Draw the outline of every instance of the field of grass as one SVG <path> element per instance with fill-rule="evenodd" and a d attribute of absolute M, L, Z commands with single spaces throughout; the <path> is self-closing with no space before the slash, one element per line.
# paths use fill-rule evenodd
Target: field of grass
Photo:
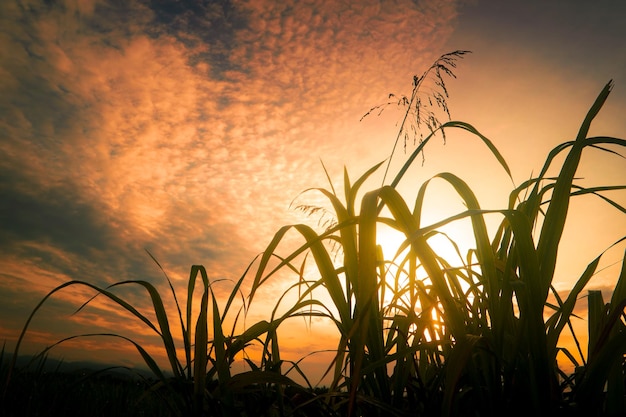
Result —
<path fill-rule="evenodd" d="M 11 384 L 5 392 L 1 415 L 6 416 L 153 416 L 167 416 L 172 415 L 163 406 L 160 396 L 150 390 L 156 381 L 139 374 L 135 375 L 114 369 L 96 371 L 92 369 L 68 369 L 59 362 L 52 361 L 44 356 L 36 360 L 33 366 L 15 373 Z M 7 369 L 3 367 L 1 375 L 5 378 Z"/>
<path fill-rule="evenodd" d="M 447 114 L 445 79 L 465 52 L 459 51 L 441 56 L 422 76 L 415 76 L 411 96 L 391 97 L 389 105 L 400 105 L 406 110 L 395 144 L 415 138 L 418 144 L 396 175 L 386 171 L 384 185 L 367 189 L 368 178 L 391 165 L 378 164 L 354 180 L 345 172 L 343 190 L 321 188 L 308 191 L 321 193 L 333 208 L 332 219 L 321 232 L 306 224 L 286 225 L 278 230 L 264 252 L 247 267 L 227 300 L 217 299 L 203 265 L 191 266 L 185 306 L 180 304 L 167 274 L 171 294 L 162 294 L 147 281 L 124 281 L 103 289 L 84 281 L 70 281 L 52 290 L 32 312 L 19 338 L 12 361 L 4 368 L 3 406 L 7 415 L 24 415 L 41 400 L 52 407 L 59 402 L 44 400 L 48 375 L 15 367 L 15 360 L 31 320 L 46 300 L 70 286 L 85 286 L 131 313 L 160 337 L 170 365 L 164 370 L 142 346 L 124 336 L 109 334 L 133 344 L 154 376 L 149 380 L 117 382 L 95 378 L 69 384 L 89 392 L 104 390 L 88 403 L 107 403 L 126 409 L 108 415 L 253 416 L 421 416 L 561 415 L 610 416 L 626 415 L 625 353 L 626 255 L 611 298 L 605 301 L 601 293 L 584 289 L 597 271 L 603 253 L 589 255 L 589 264 L 567 294 L 558 293 L 553 286 L 557 257 L 572 197 L 592 195 L 613 206 L 618 216 L 626 214 L 626 209 L 602 193 L 626 190 L 626 185 L 585 188 L 576 184 L 576 174 L 582 154 L 591 148 L 605 152 L 621 165 L 625 139 L 610 137 L 587 137 L 590 125 L 610 94 L 612 82 L 603 87 L 586 115 L 575 138 L 552 149 L 538 175 L 511 189 L 506 208 L 484 210 L 465 180 L 445 171 L 418 186 L 416 199 L 408 202 L 396 188 L 432 138 L 459 129 L 470 133 L 490 151 L 510 178 L 509 166 L 494 144 L 474 127 L 461 121 L 439 122 L 437 110 Z M 326 366 L 330 385 L 322 389 L 292 379 L 299 365 L 282 360 L 277 333 L 282 323 L 295 317 L 323 318 L 336 327 L 339 335 L 333 358 Z M 266 319 L 237 330 L 260 290 L 278 274 L 292 273 L 297 300 L 285 309 L 276 310 Z M 431 180 L 447 183 L 464 202 L 467 209 L 435 224 L 423 224 L 422 211 Z M 453 265 L 434 250 L 431 239 L 443 236 L 440 227 L 462 220 L 471 221 L 475 246 L 466 253 L 457 252 L 462 266 Z M 571 331 L 577 344 L 581 343 L 572 326 L 576 303 L 588 295 L 588 351 L 570 352 L 561 345 L 561 335 Z M 138 286 L 150 297 L 156 319 L 152 320 L 115 293 L 119 287 Z M 395 257 L 386 260 L 376 238 L 377 228 L 384 226 L 401 233 L 404 240 Z M 244 356 L 248 369 L 235 373 L 231 364 L 253 345 L 261 354 L 257 361 Z M 284 256 L 277 250 L 288 234 L 299 236 L 301 245 Z M 489 236 L 485 218 L 496 215 L 501 219 L 497 231 Z M 557 355 L 567 358 L 574 373 L 567 373 L 557 362 Z M 166 311 L 163 297 L 173 296 L 177 311 Z M 183 334 L 173 336 L 171 320 L 177 321 Z M 300 208 L 314 215 L 320 208 L 305 206 Z M 245 287 L 244 306 L 235 307 Z M 24 398 L 25 383 L 35 397 Z M 425 82 L 437 87 L 423 93 Z M 73 414 L 65 408 L 60 408 L 60 415 Z M 193 306 L 195 290 L 202 294 Z M 314 278 L 303 272 L 314 268 Z M 557 176 L 547 175 L 557 168 Z"/>

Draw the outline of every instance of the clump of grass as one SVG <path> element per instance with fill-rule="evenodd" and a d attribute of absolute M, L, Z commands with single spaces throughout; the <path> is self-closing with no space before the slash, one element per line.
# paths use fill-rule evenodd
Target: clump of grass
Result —
<path fill-rule="evenodd" d="M 104 289 L 84 281 L 70 281 L 58 286 L 48 293 L 32 311 L 19 337 L 6 374 L 3 398 L 7 398 L 14 375 L 20 348 L 32 319 L 45 302 L 56 293 L 69 287 L 87 287 L 97 294 L 84 303 L 74 314 L 78 313 L 98 296 L 105 297 L 132 315 L 159 336 L 170 365 L 169 370 L 162 369 L 152 355 L 133 339 L 117 333 L 96 333 L 71 336 L 56 342 L 34 357 L 33 361 L 45 357 L 51 349 L 70 340 L 89 337 L 107 337 L 125 340 L 135 348 L 155 377 L 155 381 L 145 394 L 161 393 L 160 397 L 171 415 L 202 415 L 208 411 L 213 415 L 235 415 L 252 407 L 255 414 L 260 415 L 277 406 L 286 407 L 283 400 L 271 386 L 291 387 L 293 392 L 308 394 L 306 390 L 286 376 L 275 372 L 267 372 L 271 364 L 277 363 L 271 355 L 279 355 L 278 350 L 266 352 L 260 367 L 248 361 L 252 368 L 250 371 L 232 375 L 231 366 L 236 357 L 252 342 L 264 334 L 274 334 L 277 323 L 260 322 L 256 323 L 240 334 L 234 335 L 240 311 L 236 315 L 231 329 L 224 329 L 224 323 L 245 276 L 239 278 L 222 311 L 219 306 L 208 278 L 205 268 L 195 264 L 191 269 L 188 282 L 186 307 L 183 312 L 169 277 L 164 273 L 176 306 L 176 317 L 180 323 L 183 355 L 181 359 L 171 328 L 170 320 L 161 295 L 154 285 L 146 281 L 136 280 L 118 282 Z M 141 287 L 150 299 L 156 322 L 152 320 L 114 292 L 118 287 Z M 197 317 L 192 315 L 195 288 L 199 281 L 201 290 L 200 307 Z M 249 404 L 240 398 L 252 398 L 259 395 L 265 398 L 264 402 Z M 213 337 L 209 339 L 209 327 Z"/>
<path fill-rule="evenodd" d="M 170 280 L 165 274 L 177 311 L 166 311 L 161 293 L 147 281 L 122 281 L 104 289 L 83 281 L 70 281 L 55 288 L 34 308 L 19 337 L 13 358 L 8 368 L 4 392 L 11 386 L 17 355 L 32 318 L 44 303 L 57 292 L 73 286 L 87 287 L 124 309 L 158 335 L 167 354 L 170 377 L 142 346 L 130 338 L 115 333 L 73 336 L 56 343 L 42 353 L 67 340 L 90 336 L 121 338 L 134 346 L 158 381 L 149 390 L 163 393 L 162 398 L 172 415 L 421 415 L 464 416 L 517 415 L 624 414 L 626 334 L 623 315 L 626 304 L 626 255 L 609 304 L 596 292 L 589 292 L 589 354 L 571 352 L 559 345 L 564 329 L 571 330 L 576 304 L 596 271 L 603 253 L 592 259 L 567 295 L 558 293 L 553 285 L 557 256 L 571 199 L 581 195 L 597 195 L 623 215 L 626 209 L 602 193 L 626 189 L 626 185 L 582 187 L 574 182 L 582 152 L 591 147 L 617 157 L 626 140 L 612 137 L 587 137 L 589 128 L 611 91 L 612 81 L 603 88 L 582 123 L 576 138 L 553 148 L 539 174 L 512 189 L 507 208 L 483 209 L 471 188 L 459 177 L 445 171 L 420 184 L 414 201 L 408 202 L 396 188 L 435 134 L 465 130 L 487 147 L 511 180 L 510 168 L 494 144 L 469 123 L 450 120 L 440 124 L 433 110 L 424 109 L 424 97 L 449 116 L 443 75 L 449 75 L 465 50 L 444 55 L 420 77 L 415 77 L 411 97 L 402 97 L 396 102 L 406 109 L 394 146 L 413 131 L 416 146 L 389 184 L 367 190 L 366 183 L 385 162 L 377 164 L 353 181 L 345 171 L 343 193 L 337 192 L 329 178 L 330 189 L 313 188 L 330 201 L 332 220 L 319 232 L 305 224 L 286 225 L 278 230 L 263 253 L 248 266 L 225 302 L 217 300 L 203 266 L 192 265 L 187 287 L 187 304 L 182 309 Z M 337 347 L 325 373 L 332 380 L 328 388 L 317 393 L 297 364 L 283 360 L 277 333 L 285 321 L 300 317 L 323 317 L 335 326 L 338 333 Z M 238 333 L 237 325 L 260 291 L 280 271 L 292 272 L 294 280 L 268 316 Z M 422 211 L 431 182 L 443 181 L 461 197 L 467 209 L 436 223 L 424 224 Z M 475 246 L 466 253 L 439 228 L 463 220 L 471 223 Z M 140 287 L 151 301 L 155 322 L 114 292 L 121 287 Z M 376 241 L 378 228 L 384 225 L 404 235 L 404 241 L 393 258 L 386 259 Z M 253 343 L 263 352 L 258 362 L 245 358 L 250 370 L 233 374 L 232 361 Z M 453 265 L 433 248 L 432 238 L 444 236 L 458 252 L 461 266 Z M 285 255 L 277 253 L 288 232 L 299 234 L 302 244 Z M 573 375 L 565 374 L 555 359 L 562 352 L 577 368 Z M 501 222 L 494 236 L 488 234 L 485 217 L 499 214 Z M 233 305 L 247 279 L 250 290 L 239 310 Z M 557 157 L 566 154 L 557 177 L 547 176 Z M 440 93 L 420 92 L 426 80 L 434 80 Z M 173 338 L 170 314 L 180 323 L 181 337 Z M 299 293 L 296 301 L 284 308 L 281 304 L 294 289 Z M 192 316 L 196 286 L 200 291 L 199 312 Z M 299 372 L 307 385 L 298 384 L 288 375 Z M 312 261 L 315 272 L 309 277 L 303 273 Z M 423 123 L 429 131 L 424 137 L 418 134 Z M 316 208 L 304 206 L 304 211 L 315 212 Z M 182 358 L 176 345 L 182 343 Z"/>
<path fill-rule="evenodd" d="M 319 279 L 301 283 L 304 289 L 293 311 L 314 307 L 317 315 L 325 316 L 338 327 L 339 339 L 336 356 L 330 367 L 334 395 L 327 398 L 334 408 L 347 415 L 381 415 L 415 412 L 419 415 L 472 415 L 573 413 L 580 411 L 623 410 L 624 394 L 623 354 L 626 350 L 623 320 L 625 273 L 621 273 L 610 305 L 596 300 L 594 327 L 587 361 L 579 367 L 575 378 L 567 375 L 557 365 L 556 356 L 561 351 L 576 364 L 573 353 L 558 345 L 562 331 L 570 326 L 577 300 L 597 269 L 602 254 L 593 259 L 564 299 L 552 286 L 556 261 L 570 201 L 573 197 L 589 194 L 598 196 L 624 214 L 626 210 L 601 192 L 626 189 L 624 185 L 583 188 L 573 183 L 582 152 L 589 147 L 620 155 L 606 146 L 626 147 L 625 140 L 611 137 L 587 137 L 588 129 L 613 87 L 609 81 L 591 107 L 575 139 L 551 150 L 539 175 L 512 189 L 508 208 L 483 210 L 471 188 L 460 178 L 444 171 L 422 184 L 412 205 L 405 201 L 396 188 L 411 164 L 437 132 L 456 128 L 470 132 L 488 148 L 510 178 L 508 165 L 493 143 L 472 126 L 464 122 L 449 121 L 429 130 L 390 184 L 359 195 L 364 183 L 383 163 L 374 166 L 353 183 L 345 172 L 343 197 L 334 189 L 315 189 L 328 199 L 337 219 L 320 234 L 303 224 L 281 227 L 266 250 L 257 271 L 250 297 L 276 272 L 287 266 L 298 272 L 304 268 L 290 264 L 306 252 L 314 259 Z M 428 244 L 442 226 L 464 220 L 471 221 L 476 246 L 466 254 L 462 267 L 453 267 Z M 432 225 L 422 224 L 422 209 L 428 186 L 434 180 L 447 182 L 461 198 L 468 209 Z M 384 259 L 375 239 L 378 225 L 390 226 L 407 238 L 393 259 Z M 286 256 L 279 266 L 268 268 L 270 259 L 289 230 L 302 236 L 303 246 Z M 488 235 L 484 216 L 498 214 L 503 218 L 495 236 Z M 546 176 L 558 155 L 567 153 L 557 178 Z M 330 307 L 311 295 L 321 290 L 333 301 Z M 343 259 L 333 263 L 332 248 L 337 248 Z M 610 385 L 605 397 L 602 390 L 610 374 Z M 550 294 L 557 300 L 557 306 L 548 302 Z"/>

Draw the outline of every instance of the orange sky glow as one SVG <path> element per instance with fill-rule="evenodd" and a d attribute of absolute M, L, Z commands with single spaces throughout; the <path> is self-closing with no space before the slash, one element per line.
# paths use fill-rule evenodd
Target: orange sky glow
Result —
<path fill-rule="evenodd" d="M 589 106 L 610 78 L 616 83 L 590 134 L 626 138 L 626 31 L 622 23 L 626 5 L 620 1 L 551 3 L 532 1 L 504 5 L 484 0 L 304 1 L 239 0 L 215 2 L 69 0 L 50 4 L 34 0 L 15 0 L 0 3 L 0 338 L 11 352 L 29 313 L 50 290 L 68 280 L 82 280 L 103 286 L 122 280 L 143 279 L 159 287 L 172 307 L 166 280 L 145 250 L 149 250 L 164 268 L 183 300 L 191 264 L 203 264 L 212 280 L 223 279 L 214 289 L 223 298 L 282 225 L 304 222 L 318 228 L 316 219 L 293 208 L 299 204 L 323 204 L 322 196 L 304 189 L 329 186 L 321 161 L 337 189 L 342 189 L 344 165 L 353 179 L 390 155 L 402 112 L 391 109 L 358 121 L 371 107 L 386 101 L 389 93 L 410 94 L 413 75 L 422 73 L 439 55 L 456 50 L 470 50 L 447 81 L 451 118 L 468 122 L 492 140 L 510 165 L 516 185 L 538 172 L 552 147 L 574 138 Z M 421 183 L 441 171 L 453 172 L 471 185 L 484 209 L 504 209 L 513 184 L 486 148 L 468 134 L 449 132 L 445 146 L 439 137 L 426 150 L 424 164 L 416 163 L 399 189 L 410 206 Z M 77 286 L 60 292 L 38 312 L 24 341 L 23 353 L 32 353 L 72 334 L 115 331 L 136 338 L 162 359 L 157 338 L 146 327 L 109 302 L 98 300 L 79 314 L 71 314 L 94 293 Z M 568 291 L 589 262 L 614 242 L 626 235 L 626 217 L 598 198 L 584 197 L 573 200 L 554 285 L 560 291 Z M 282 357 L 297 361 L 309 352 L 333 349 L 337 331 L 320 319 L 295 320 L 285 323 L 281 336 Z M 133 366 L 140 364 L 140 356 L 121 340 L 78 339 L 56 348 L 51 356 Z M 626 177 L 625 159 L 591 151 L 584 155 L 579 175 L 581 185 L 623 184 Z M 461 200 L 434 180 L 424 222 L 433 222 L 464 210 Z M 246 318 L 247 325 L 269 317 L 270 309 L 294 277 L 285 275 L 267 283 Z M 611 248 L 588 288 L 603 290 L 607 298 L 615 284 L 626 245 Z M 332 353 L 324 352 L 305 358 L 302 368 L 320 377 Z M 129 288 L 121 293 L 144 312 L 150 310 L 147 294 Z M 462 226 L 449 229 L 462 245 L 471 246 L 468 231 Z M 397 170 L 406 156 L 401 149 L 392 160 L 391 171 Z M 380 186 L 382 170 L 365 186 L 369 190 Z M 618 191 L 609 196 L 626 207 L 626 194 Z M 294 234 L 284 246 L 299 242 Z M 494 215 L 491 233 L 500 220 Z"/>

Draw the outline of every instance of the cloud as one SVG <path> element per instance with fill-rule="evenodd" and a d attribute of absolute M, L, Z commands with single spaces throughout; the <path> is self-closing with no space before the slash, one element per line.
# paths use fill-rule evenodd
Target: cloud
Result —
<path fill-rule="evenodd" d="M 153 252 L 177 285 L 187 279 L 190 264 L 205 264 L 211 277 L 236 280 L 281 225 L 304 220 L 299 213 L 287 210 L 291 200 L 307 187 L 325 185 L 320 156 L 334 173 L 346 162 L 359 169 L 382 158 L 377 140 L 354 136 L 360 116 L 389 93 L 406 87 L 413 74 L 431 63 L 451 33 L 456 16 L 455 1 L 369 1 L 356 3 L 244 1 L 235 2 L 157 1 L 112 2 L 96 1 L 33 2 L 5 2 L 0 8 L 0 47 L 10 59 L 0 64 L 0 190 L 1 266 L 7 293 L 35 300 L 67 279 L 83 279 L 103 285 L 126 279 L 146 279 L 168 292 L 163 276 L 142 249 Z M 144 308 L 150 303 L 140 292 L 128 291 L 123 294 Z M 1 310 L 1 315 L 13 317 L 28 308 L 26 304 Z M 103 327 L 118 319 L 114 311 L 101 310 Z M 79 305 L 85 294 L 69 292 L 60 298 Z"/>

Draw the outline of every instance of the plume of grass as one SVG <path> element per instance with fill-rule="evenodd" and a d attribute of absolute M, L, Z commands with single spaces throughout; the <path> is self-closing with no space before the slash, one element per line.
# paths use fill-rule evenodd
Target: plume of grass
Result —
<path fill-rule="evenodd" d="M 431 135 L 440 129 L 442 124 L 438 117 L 441 112 L 450 120 L 450 113 L 447 102 L 449 96 L 445 81 L 445 76 L 455 78 L 454 70 L 457 65 L 457 61 L 472 51 L 458 50 L 441 55 L 430 67 L 425 70 L 421 76 L 414 75 L 411 96 L 402 95 L 398 96 L 390 92 L 387 102 L 374 106 L 362 116 L 361 120 L 373 113 L 380 115 L 386 108 L 392 105 L 403 108 L 404 114 L 386 166 L 382 182 L 384 184 L 388 174 L 392 159 L 396 152 L 398 144 L 402 138 L 405 153 L 407 148 L 407 144 L 412 139 L 414 146 L 418 141 L 420 145 L 424 139 L 424 125 Z M 445 142 L 445 131 L 441 129 L 442 134 Z M 423 146 L 420 152 L 424 161 Z"/>

